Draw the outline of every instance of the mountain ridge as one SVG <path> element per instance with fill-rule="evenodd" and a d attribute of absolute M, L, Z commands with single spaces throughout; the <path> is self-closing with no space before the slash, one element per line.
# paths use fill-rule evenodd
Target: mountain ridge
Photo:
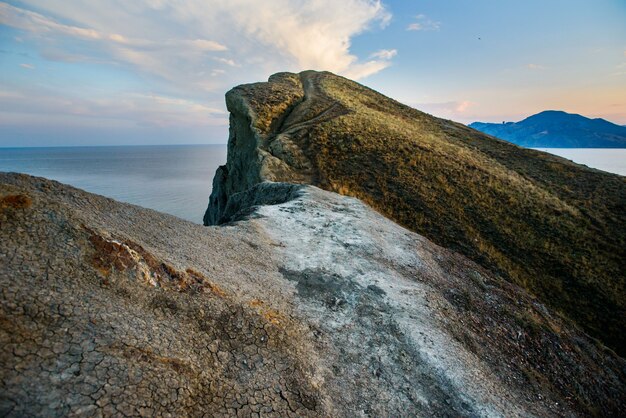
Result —
<path fill-rule="evenodd" d="M 467 126 L 482 132 L 524 147 L 547 148 L 626 148 L 626 128 L 608 121 L 602 118 L 588 118 L 578 114 L 573 114 L 556 110 L 547 110 L 528 117 L 518 122 L 505 122 L 501 124 L 495 123 L 473 122 Z"/>
<path fill-rule="evenodd" d="M 439 119 L 413 109 L 357 83 L 327 72 L 306 71 L 299 74 L 277 73 L 266 82 L 237 86 L 227 93 L 226 100 L 231 119 L 227 164 L 217 170 L 204 224 L 220 224 L 231 215 L 227 211 L 229 199 L 257 184 L 266 181 L 312 184 L 327 190 L 359 198 L 389 218 L 447 248 L 457 251 L 537 295 L 540 299 L 574 320 L 588 332 L 622 354 L 625 346 L 626 300 L 623 261 L 626 257 L 626 178 L 591 169 L 550 154 L 519 147 L 451 121 Z"/>

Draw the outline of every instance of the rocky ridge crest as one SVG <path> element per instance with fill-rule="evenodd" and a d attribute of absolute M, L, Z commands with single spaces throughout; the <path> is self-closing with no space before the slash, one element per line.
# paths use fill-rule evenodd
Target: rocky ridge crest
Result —
<path fill-rule="evenodd" d="M 549 306 L 573 320 L 587 332 L 624 356 L 626 344 L 626 268 L 626 178 L 581 166 L 559 157 L 510 144 L 457 123 L 436 118 L 401 104 L 359 84 L 327 72 L 306 71 L 299 74 L 280 73 L 270 77 L 269 81 L 235 87 L 227 95 L 227 105 L 232 115 L 227 164 L 218 170 L 204 221 L 208 224 L 219 224 L 232 218 L 227 201 L 263 180 L 315 185 L 327 190 L 358 198 L 391 219 L 445 247 L 459 252 L 508 280 L 525 288 Z"/>

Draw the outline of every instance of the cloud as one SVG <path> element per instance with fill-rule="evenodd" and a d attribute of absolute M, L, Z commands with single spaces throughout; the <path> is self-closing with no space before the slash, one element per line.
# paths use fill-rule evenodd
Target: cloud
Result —
<path fill-rule="evenodd" d="M 546 67 L 543 66 L 538 64 L 530 63 L 526 65 L 526 69 L 527 68 L 531 70 L 542 70 L 546 68 Z"/>
<path fill-rule="evenodd" d="M 224 110 L 183 98 L 151 94 L 129 93 L 118 96 L 114 98 L 60 97 L 53 92 L 47 91 L 29 91 L 25 92 L 7 91 L 0 91 L 0 122 L 11 123 L 13 114 L 38 116 L 44 114 L 50 117 L 64 120 L 68 115 L 73 117 L 77 124 L 81 124 L 80 120 L 108 120 L 107 125 L 150 126 L 160 127 L 179 126 L 191 127 L 227 125 L 228 119 Z"/>
<path fill-rule="evenodd" d="M 35 68 L 35 66 L 31 64 L 23 63 L 22 64 L 21 62 L 20 67 L 30 70 L 34 70 Z"/>
<path fill-rule="evenodd" d="M 13 91 L 6 91 L 0 90 L 0 100 L 7 99 L 24 99 L 25 97 L 22 93 Z"/>
<path fill-rule="evenodd" d="M 21 42 L 30 50 L 36 50 L 41 58 L 55 63 L 58 76 L 53 87 L 44 77 L 26 86 L 15 79 L 8 84 L 18 86 L 25 99 L 3 106 L 0 118 L 5 121 L 20 117 L 40 126 L 44 120 L 64 121 L 67 125 L 106 120 L 113 124 L 192 127 L 228 123 L 226 114 L 216 112 L 223 108 L 223 93 L 234 85 L 261 80 L 278 71 L 327 70 L 355 79 L 361 79 L 388 68 L 397 52 L 393 49 L 376 51 L 359 58 L 350 50 L 354 37 L 368 30 L 380 30 L 389 24 L 391 16 L 380 0 L 276 0 L 267 3 L 254 0 L 71 0 L 22 0 L 14 5 L 0 0 L 0 24 L 14 28 Z"/>
<path fill-rule="evenodd" d="M 361 64 L 357 64 L 352 66 L 347 70 L 343 72 L 343 75 L 349 78 L 357 80 L 364 78 L 377 73 L 390 66 L 390 62 L 388 61 L 373 60 Z"/>
<path fill-rule="evenodd" d="M 94 7 L 93 16 L 81 14 L 74 16 L 69 9 L 61 15 L 66 19 L 74 21 L 86 20 L 80 25 L 67 25 L 47 16 L 0 2 L 0 24 L 23 30 L 39 44 L 41 55 L 48 60 L 67 62 L 86 62 L 100 64 L 117 64 L 130 65 L 135 70 L 156 76 L 171 83 L 181 90 L 192 90 L 193 80 L 179 70 L 191 69 L 199 64 L 207 53 L 218 53 L 227 51 L 227 47 L 219 42 L 199 37 L 189 40 L 176 33 L 163 31 L 170 36 L 164 36 L 158 31 L 152 32 L 150 37 L 134 36 L 136 31 L 130 31 L 131 28 L 141 26 L 129 16 L 108 16 L 108 18 L 120 18 L 119 22 L 106 23 L 106 14 L 100 25 L 105 28 L 117 28 L 113 31 L 90 27 L 90 21 L 98 19 L 98 9 Z M 76 46 L 76 41 L 87 43 L 82 49 Z M 93 4 L 97 6 L 98 0 L 94 0 Z M 125 29 L 129 34 L 121 34 Z"/>
<path fill-rule="evenodd" d="M 462 113 L 466 111 L 474 104 L 470 101 L 466 100 L 460 101 L 439 102 L 433 103 L 427 103 L 417 104 L 419 106 L 433 110 L 445 111 L 449 112 L 458 113 Z"/>
<path fill-rule="evenodd" d="M 462 113 L 468 110 L 473 104 L 472 102 L 468 101 L 463 101 L 459 102 L 456 102 L 455 105 L 454 110 L 459 113 Z"/>
<path fill-rule="evenodd" d="M 105 59 L 78 53 L 70 53 L 53 46 L 43 48 L 39 51 L 40 55 L 47 60 L 52 61 L 72 63 L 78 63 L 82 62 L 89 63 L 113 65 L 114 61 L 110 59 Z"/>
<path fill-rule="evenodd" d="M 412 23 L 407 26 L 406 30 L 411 31 L 435 31 L 440 30 L 441 22 L 430 20 L 426 15 L 420 14 L 414 17 L 416 21 Z"/>
<path fill-rule="evenodd" d="M 265 76 L 275 71 L 314 69 L 327 70 L 346 75 L 353 74 L 363 77 L 387 67 L 376 60 L 363 62 L 350 52 L 351 38 L 377 25 L 384 26 L 388 24 L 391 16 L 379 0 L 275 0 L 271 2 L 259 2 L 255 0 L 189 0 L 174 2 L 155 0 L 136 0 L 130 3 L 125 0 L 78 0 L 68 3 L 64 0 L 51 0 L 43 4 L 36 0 L 23 0 L 24 4 L 37 8 L 38 13 L 0 2 L 0 23 L 20 29 L 44 41 L 66 42 L 68 46 L 67 55 L 74 55 L 69 38 L 91 43 L 97 46 L 93 53 L 108 55 L 112 61 L 132 66 L 140 71 L 157 76 L 190 91 L 197 89 L 195 73 L 207 74 L 223 65 L 230 67 L 241 67 L 241 72 L 232 75 L 250 76 L 249 67 Z"/>
<path fill-rule="evenodd" d="M 212 58 L 217 62 L 225 64 L 232 67 L 238 67 L 241 66 L 237 64 L 234 60 L 230 59 L 223 58 L 217 57 Z"/>
<path fill-rule="evenodd" d="M 87 40 L 112 41 L 110 42 L 126 45 L 133 45 L 141 47 L 176 47 L 185 46 L 201 50 L 214 51 L 225 51 L 227 48 L 217 42 L 204 39 L 182 40 L 150 40 L 138 38 L 128 38 L 118 33 L 108 33 L 88 28 L 61 24 L 52 19 L 37 13 L 15 7 L 5 3 L 0 3 L 0 24 L 13 27 L 41 35 L 62 35 Z M 15 40 L 19 42 L 24 41 L 20 38 L 16 36 Z"/>
<path fill-rule="evenodd" d="M 217 42 L 203 39 L 194 39 L 196 40 L 186 41 L 188 44 L 199 49 L 209 51 L 223 51 L 227 50 L 227 47 L 218 43 Z"/>
<path fill-rule="evenodd" d="M 388 60 L 392 58 L 397 55 L 397 51 L 396 49 L 386 50 L 388 49 L 383 49 L 378 51 L 377 51 L 370 55 L 370 58 L 376 58 L 386 60 Z"/>
<path fill-rule="evenodd" d="M 468 115 L 468 111 L 476 105 L 476 103 L 468 100 L 462 100 L 458 101 L 439 102 L 427 103 L 410 103 L 409 105 L 419 110 L 435 115 L 435 116 L 454 120 L 465 119 L 473 116 Z"/>

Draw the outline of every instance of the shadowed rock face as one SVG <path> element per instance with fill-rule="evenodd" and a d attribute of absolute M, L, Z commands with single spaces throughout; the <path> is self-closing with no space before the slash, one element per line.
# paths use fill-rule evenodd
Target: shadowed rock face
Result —
<path fill-rule="evenodd" d="M 501 416 L 617 416 L 626 406 L 626 363 L 520 289 L 464 258 L 390 221 L 356 199 L 306 186 L 276 183 L 255 185 L 242 196 L 232 212 L 261 203 L 265 205 L 244 213 L 250 220 L 209 229 L 166 215 L 91 194 L 47 180 L 20 175 L 0 174 L 0 416 L 134 415 L 177 416 Z"/>
<path fill-rule="evenodd" d="M 453 122 L 436 118 L 403 105 L 347 79 L 330 74 L 310 71 L 298 74 L 282 73 L 272 76 L 268 82 L 239 86 L 227 93 L 227 105 L 232 115 L 227 164 L 218 170 L 204 222 L 209 226 L 233 219 L 228 207 L 228 200 L 259 182 L 270 181 L 311 184 L 346 195 L 357 197 L 388 217 L 446 247 L 459 252 L 537 295 L 542 301 L 575 321 L 589 333 L 623 355 L 626 344 L 626 302 L 624 261 L 626 257 L 626 178 L 586 168 L 556 156 L 512 145 Z"/>

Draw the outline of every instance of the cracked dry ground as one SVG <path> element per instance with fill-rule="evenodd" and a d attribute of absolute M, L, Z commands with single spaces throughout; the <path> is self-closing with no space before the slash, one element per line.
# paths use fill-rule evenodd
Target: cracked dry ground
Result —
<path fill-rule="evenodd" d="M 290 319 L 266 307 L 263 301 L 255 299 L 244 302 L 234 299 L 233 291 L 220 288 L 198 271 L 177 269 L 120 234 L 114 237 L 86 226 L 88 219 L 76 217 L 75 212 L 57 202 L 28 195 L 3 185 L 0 218 L 2 238 L 0 245 L 1 304 L 0 309 L 0 416 L 65 416 L 69 414 L 86 416 L 141 415 L 151 416 L 254 415 L 307 416 L 319 407 L 315 389 L 305 377 L 308 357 L 294 343 L 295 328 Z M 133 207 L 117 204 L 119 208 L 113 216 L 132 218 L 134 223 L 159 220 L 160 214 L 144 220 Z M 76 194 L 77 204 L 86 208 L 108 200 L 101 198 L 90 201 L 88 196 Z M 247 250 L 232 247 L 232 241 L 225 238 L 217 245 L 229 252 Z M 217 249 L 212 256 L 221 257 Z M 220 269 L 222 277 L 228 270 Z"/>
<path fill-rule="evenodd" d="M 461 256 L 438 246 L 384 218 L 360 201 L 309 187 L 289 202 L 258 208 L 252 219 L 220 227 L 203 227 L 161 213 L 118 202 L 40 178 L 0 173 L 0 416 L 509 416 L 618 416 L 626 404 L 626 362 L 521 291 Z"/>

